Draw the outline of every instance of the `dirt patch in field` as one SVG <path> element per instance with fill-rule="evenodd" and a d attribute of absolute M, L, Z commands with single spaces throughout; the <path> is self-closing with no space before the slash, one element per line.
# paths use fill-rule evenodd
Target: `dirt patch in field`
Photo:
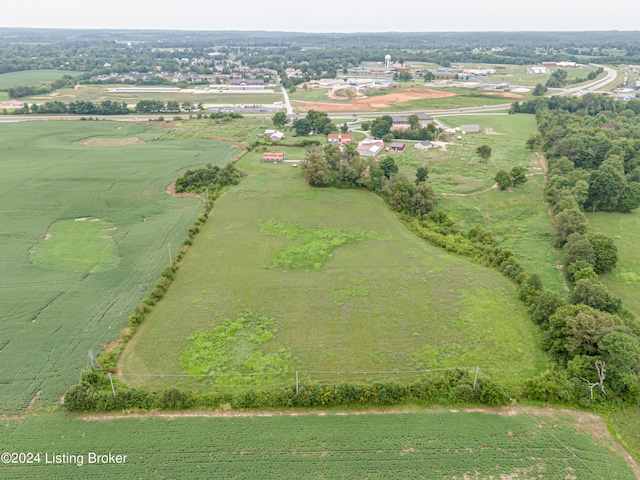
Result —
<path fill-rule="evenodd" d="M 518 94 L 514 93 L 504 92 L 483 92 L 483 95 L 488 95 L 506 98 L 510 98 L 517 99 L 523 98 L 523 95 Z"/>
<path fill-rule="evenodd" d="M 392 103 L 397 103 L 406 102 L 414 100 L 443 98 L 456 96 L 455 93 L 432 89 L 424 88 L 411 88 L 397 92 L 382 95 L 354 100 L 344 104 L 334 103 L 296 101 L 302 105 L 305 110 L 330 111 L 374 111 L 385 108 L 390 108 Z"/>
<path fill-rule="evenodd" d="M 128 137 L 126 138 L 90 138 L 76 143 L 80 145 L 86 146 L 97 147 L 104 147 L 127 146 L 136 145 L 146 143 L 138 137 Z"/>

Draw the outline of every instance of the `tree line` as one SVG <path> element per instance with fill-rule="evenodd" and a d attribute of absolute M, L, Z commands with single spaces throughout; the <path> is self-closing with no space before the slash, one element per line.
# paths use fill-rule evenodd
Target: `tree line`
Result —
<path fill-rule="evenodd" d="M 584 210 L 630 212 L 640 206 L 640 102 L 618 102 L 604 96 L 589 94 L 579 98 L 553 97 L 549 99 L 537 99 L 514 106 L 511 110 L 537 114 L 538 131 L 529 137 L 526 146 L 532 150 L 542 150 L 548 158 L 548 174 L 543 194 L 553 213 L 551 224 L 553 246 L 562 249 L 564 259 L 563 272 L 572 289 L 567 303 L 558 295 L 545 288 L 538 275 L 531 275 L 520 286 L 520 297 L 528 304 L 532 318 L 543 330 L 543 345 L 557 365 L 527 384 L 532 398 L 548 401 L 571 401 L 586 406 L 602 402 L 637 402 L 640 398 L 640 328 L 632 313 L 624 308 L 621 300 L 601 282 L 598 275 L 610 271 L 618 264 L 617 248 L 612 238 L 607 235 L 591 231 Z"/>

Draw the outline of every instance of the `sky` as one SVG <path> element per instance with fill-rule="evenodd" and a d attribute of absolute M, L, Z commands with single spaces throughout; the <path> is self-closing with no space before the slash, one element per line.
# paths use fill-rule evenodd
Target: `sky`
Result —
<path fill-rule="evenodd" d="M 579 31 L 606 30 L 639 30 L 637 0 L 617 0 L 612 4 L 585 0 L 581 2 L 557 0 L 512 1 L 500 0 L 407 0 L 398 2 L 378 0 L 359 1 L 339 0 L 310 1 L 300 0 L 207 0 L 196 0 L 181 2 L 157 0 L 110 0 L 105 2 L 85 0 L 30 0 L 27 8 L 18 1 L 4 2 L 0 16 L 0 27 L 165 29 L 180 30 L 256 30 L 312 32 L 370 32 L 403 31 L 421 32 L 446 31 Z"/>

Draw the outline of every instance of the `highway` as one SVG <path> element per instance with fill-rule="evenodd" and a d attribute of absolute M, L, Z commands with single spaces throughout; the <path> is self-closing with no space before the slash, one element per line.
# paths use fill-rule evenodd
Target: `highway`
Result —
<path fill-rule="evenodd" d="M 576 87 L 566 89 L 557 94 L 560 96 L 565 96 L 570 95 L 577 96 L 581 96 L 587 93 L 598 93 L 596 91 L 608 85 L 616 80 L 617 76 L 617 72 L 615 69 L 602 65 L 594 64 L 590 64 L 591 66 L 603 68 L 606 74 L 605 78 L 594 80 Z"/>
<path fill-rule="evenodd" d="M 504 104 L 448 109 L 418 110 L 374 112 L 368 111 L 328 112 L 330 119 L 347 120 L 364 117 L 372 118 L 387 115 L 411 115 L 419 112 L 435 116 L 488 113 L 493 113 L 507 110 L 511 107 L 511 103 Z M 602 67 L 607 74 L 604 78 L 595 80 L 570 88 L 561 91 L 556 95 L 563 96 L 571 95 L 580 96 L 592 92 L 596 93 L 600 89 L 614 82 L 617 77 L 617 71 L 607 66 L 595 64 L 590 64 L 596 68 Z M 30 121 L 63 120 L 79 120 L 84 115 L 32 115 L 0 115 L 0 123 L 12 123 Z M 122 121 L 126 122 L 135 121 L 148 121 L 157 117 L 157 113 L 153 115 L 112 115 L 92 116 L 101 120 Z M 287 113 L 294 114 L 286 89 L 282 87 Z M 270 117 L 272 114 L 260 113 L 246 113 L 245 117 Z"/>

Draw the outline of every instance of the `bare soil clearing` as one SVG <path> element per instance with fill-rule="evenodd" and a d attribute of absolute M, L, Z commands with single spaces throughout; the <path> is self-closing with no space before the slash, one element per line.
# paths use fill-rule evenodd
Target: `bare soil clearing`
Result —
<path fill-rule="evenodd" d="M 76 143 L 84 146 L 99 147 L 104 147 L 127 146 L 136 145 L 146 143 L 138 137 L 131 137 L 127 138 L 90 138 Z"/>
<path fill-rule="evenodd" d="M 305 110 L 329 111 L 374 111 L 383 108 L 389 108 L 392 103 L 406 102 L 414 100 L 443 98 L 456 96 L 455 93 L 432 89 L 424 88 L 411 88 L 394 93 L 354 100 L 344 104 L 316 102 L 296 101 L 304 105 Z"/>

